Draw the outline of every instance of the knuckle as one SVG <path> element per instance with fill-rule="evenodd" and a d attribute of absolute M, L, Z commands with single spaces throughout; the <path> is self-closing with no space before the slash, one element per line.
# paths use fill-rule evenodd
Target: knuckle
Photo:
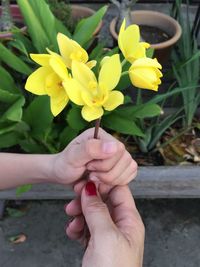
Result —
<path fill-rule="evenodd" d="M 121 142 L 119 142 L 119 148 L 118 149 L 120 153 L 121 151 L 121 153 L 125 151 L 125 145 Z"/>
<path fill-rule="evenodd" d="M 135 160 L 132 159 L 130 166 L 131 166 L 132 171 L 137 173 L 138 167 L 138 165 Z"/>
<path fill-rule="evenodd" d="M 93 152 L 95 152 L 96 142 L 93 141 L 95 140 L 88 140 L 85 145 L 86 153 L 93 158 L 95 153 Z"/>
<path fill-rule="evenodd" d="M 132 160 L 132 156 L 131 158 L 130 152 L 129 154 L 126 150 L 126 153 L 124 155 L 124 160 L 128 163 L 130 163 Z"/>
<path fill-rule="evenodd" d="M 100 212 L 104 212 L 107 211 L 107 207 L 105 203 L 97 201 L 94 201 L 90 203 L 87 205 L 87 213 L 91 214 L 92 213 L 94 214 L 95 212 L 95 214 Z"/>

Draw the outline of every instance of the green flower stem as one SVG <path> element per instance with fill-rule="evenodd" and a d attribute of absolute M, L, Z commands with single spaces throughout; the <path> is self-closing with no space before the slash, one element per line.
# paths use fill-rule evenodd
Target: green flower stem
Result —
<path fill-rule="evenodd" d="M 130 72 L 128 71 L 124 71 L 123 73 L 122 71 L 121 77 L 122 77 L 128 74 Z"/>
<path fill-rule="evenodd" d="M 137 95 L 136 104 L 138 105 L 142 104 L 142 91 L 141 90 L 143 89 L 138 89 L 137 91 Z"/>
<path fill-rule="evenodd" d="M 125 57 L 121 64 L 122 66 L 122 67 L 126 64 L 127 60 L 126 61 Z"/>

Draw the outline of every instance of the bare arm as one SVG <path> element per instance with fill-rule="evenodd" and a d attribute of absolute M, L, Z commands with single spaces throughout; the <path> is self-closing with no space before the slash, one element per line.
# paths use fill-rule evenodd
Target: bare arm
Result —
<path fill-rule="evenodd" d="M 137 170 L 137 165 L 125 148 L 123 144 L 101 129 L 99 133 L 99 139 L 94 139 L 93 136 L 94 129 L 88 129 L 72 141 L 62 152 L 51 155 L 36 155 L 20 154 L 0 153 L 0 190 L 19 186 L 25 184 L 46 183 L 51 182 L 49 183 L 71 184 L 77 182 L 84 173 L 86 169 L 90 171 L 90 178 L 94 177 L 99 180 L 99 181 L 112 186 L 118 184 L 126 184 L 132 180 L 136 176 Z"/>
<path fill-rule="evenodd" d="M 0 153 L 0 190 L 14 187 L 19 186 L 25 184 L 31 184 L 48 182 L 51 177 L 52 171 L 53 162 L 55 159 L 55 155 L 36 155 L 18 154 L 4 153 Z"/>

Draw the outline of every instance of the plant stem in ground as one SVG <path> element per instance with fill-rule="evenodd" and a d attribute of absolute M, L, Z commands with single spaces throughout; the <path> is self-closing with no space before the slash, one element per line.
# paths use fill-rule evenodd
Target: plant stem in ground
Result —
<path fill-rule="evenodd" d="M 2 12 L 0 20 L 0 31 L 8 31 L 12 29 L 13 27 L 13 22 L 10 9 L 10 1 L 8 0 L 1 0 L 1 4 Z"/>

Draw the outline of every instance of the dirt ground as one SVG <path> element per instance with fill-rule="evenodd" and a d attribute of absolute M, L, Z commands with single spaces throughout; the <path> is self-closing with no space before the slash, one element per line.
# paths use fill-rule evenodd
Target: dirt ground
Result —
<path fill-rule="evenodd" d="M 0 266 L 5 267 L 80 267 L 83 252 L 81 247 L 75 242 L 70 241 L 65 235 L 64 228 L 67 218 L 63 210 L 64 201 L 33 201 L 28 203 L 28 208 L 25 215 L 17 218 L 6 215 L 0 223 Z M 200 200 L 136 200 L 137 205 L 145 224 L 146 232 L 144 267 L 200 267 L 200 255 L 199 251 L 200 237 L 200 215 L 199 210 L 200 204 Z M 9 238 L 21 233 L 27 235 L 27 240 L 20 244 L 12 244 Z"/>

